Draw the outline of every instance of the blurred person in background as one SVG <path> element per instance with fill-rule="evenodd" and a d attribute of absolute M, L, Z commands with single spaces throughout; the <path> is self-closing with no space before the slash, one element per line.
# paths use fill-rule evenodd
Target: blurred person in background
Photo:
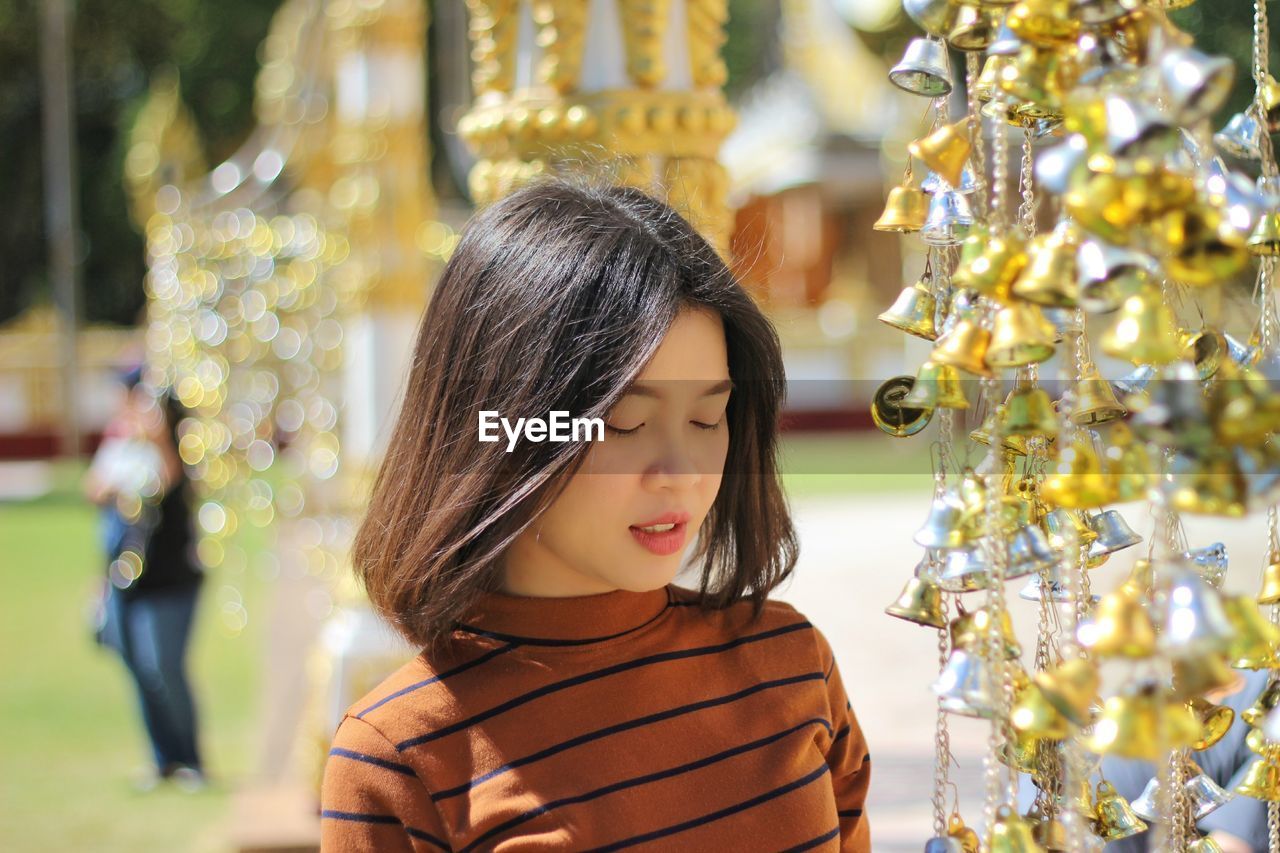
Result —
<path fill-rule="evenodd" d="M 186 412 L 169 392 L 157 392 L 142 380 L 141 366 L 122 376 L 127 392 L 86 474 L 83 486 L 85 495 L 102 509 L 100 533 L 108 570 L 98 642 L 117 650 L 134 682 L 144 725 L 155 761 L 134 783 L 141 790 L 150 790 L 166 779 L 191 792 L 208 784 L 199 752 L 196 707 L 185 669 L 185 656 L 204 571 L 195 553 L 190 481 L 177 451 L 177 426 Z"/>

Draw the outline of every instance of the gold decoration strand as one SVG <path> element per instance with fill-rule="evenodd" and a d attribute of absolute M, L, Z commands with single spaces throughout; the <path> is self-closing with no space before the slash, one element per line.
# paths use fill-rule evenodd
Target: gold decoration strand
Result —
<path fill-rule="evenodd" d="M 977 80 L 980 74 L 980 64 L 977 52 L 966 52 L 966 79 L 967 111 L 971 149 L 970 160 L 975 181 L 975 203 L 972 208 L 980 215 L 986 215 L 988 200 L 988 185 L 985 173 L 985 159 L 983 145 L 982 123 L 976 89 Z"/>
<path fill-rule="evenodd" d="M 1261 172 L 1264 177 L 1272 177 L 1277 174 L 1277 170 L 1272 140 L 1267 127 L 1267 119 L 1264 92 L 1265 79 L 1269 68 L 1269 29 L 1266 0 L 1254 0 L 1253 41 L 1253 77 L 1255 84 L 1255 94 L 1252 106 L 1256 113 L 1256 119 L 1264 126 L 1259 138 L 1261 157 Z"/>
<path fill-rule="evenodd" d="M 1034 165 L 1032 147 L 1033 128 L 1026 127 L 1023 134 L 1022 157 L 1019 176 L 1021 199 L 1018 216 L 1024 233 L 1028 239 L 1036 234 L 1035 212 L 1036 200 L 1033 187 L 1033 177 Z"/>

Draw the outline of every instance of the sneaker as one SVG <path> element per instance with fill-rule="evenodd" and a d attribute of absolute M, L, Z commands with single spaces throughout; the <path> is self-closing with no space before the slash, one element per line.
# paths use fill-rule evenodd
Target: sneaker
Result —
<path fill-rule="evenodd" d="M 155 790 L 167 776 L 155 767 L 148 767 L 134 773 L 131 780 L 131 786 L 136 793 L 148 793 Z"/>
<path fill-rule="evenodd" d="M 169 777 L 177 787 L 187 793 L 193 793 L 201 791 L 208 787 L 208 779 L 199 768 L 183 765 L 176 768 Z"/>

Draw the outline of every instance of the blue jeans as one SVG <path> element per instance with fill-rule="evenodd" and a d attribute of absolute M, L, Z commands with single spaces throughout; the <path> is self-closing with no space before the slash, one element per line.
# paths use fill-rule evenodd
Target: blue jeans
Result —
<path fill-rule="evenodd" d="M 193 586 L 149 591 L 127 599 L 113 587 L 109 593 L 104 641 L 119 652 L 135 683 L 141 712 L 158 770 L 167 776 L 178 764 L 201 768 L 198 744 L 195 705 L 185 670 L 185 656 L 200 585 Z"/>

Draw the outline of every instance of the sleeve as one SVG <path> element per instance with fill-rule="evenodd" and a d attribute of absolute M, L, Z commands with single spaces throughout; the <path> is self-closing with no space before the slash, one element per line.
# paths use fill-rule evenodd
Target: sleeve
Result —
<path fill-rule="evenodd" d="M 871 853 L 869 823 L 864 811 L 871 773 L 870 756 L 868 746 L 849 699 L 831 647 L 824 635 L 815 628 L 826 685 L 834 735 L 827 755 L 838 812 L 842 853 Z"/>
<path fill-rule="evenodd" d="M 348 714 L 339 724 L 325 763 L 321 787 L 321 852 L 376 851 L 380 853 L 408 853 L 412 851 L 451 851 L 448 832 L 427 788 L 412 767 L 405 763 L 391 742 L 372 724 Z"/>

